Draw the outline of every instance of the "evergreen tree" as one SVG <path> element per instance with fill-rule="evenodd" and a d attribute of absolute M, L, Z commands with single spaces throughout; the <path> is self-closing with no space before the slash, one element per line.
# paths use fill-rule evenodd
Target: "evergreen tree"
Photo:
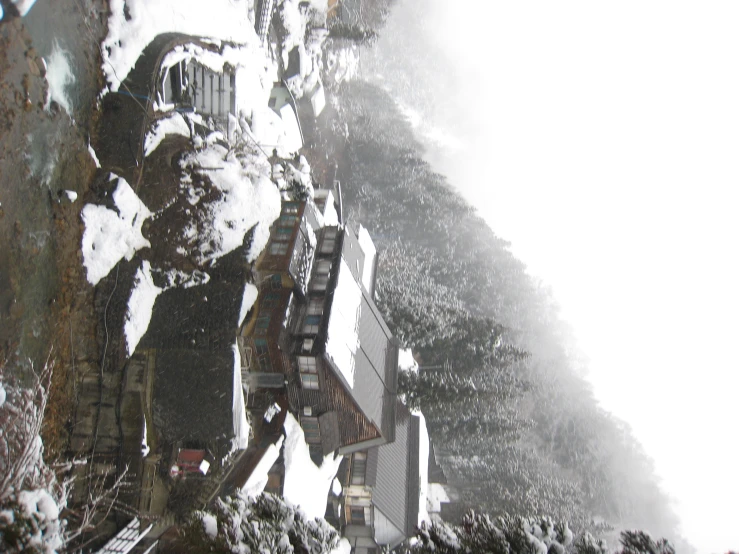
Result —
<path fill-rule="evenodd" d="M 464 553 L 497 554 L 607 554 L 606 543 L 585 532 L 576 539 L 566 522 L 554 523 L 550 517 L 515 517 L 507 515 L 496 518 L 471 511 L 465 515 L 460 525 L 454 525 L 438 520 L 429 525 L 424 522 L 417 530 L 415 543 L 406 545 L 403 550 L 409 554 L 460 554 Z M 644 531 L 626 531 L 621 533 L 622 549 L 616 554 L 675 554 L 675 550 L 665 538 L 655 541 Z"/>
<path fill-rule="evenodd" d="M 620 540 L 622 547 L 618 554 L 675 554 L 675 550 L 669 542 L 665 538 L 655 541 L 647 532 L 636 530 L 622 531 Z"/>
<path fill-rule="evenodd" d="M 463 378 L 450 372 L 422 371 L 416 372 L 400 372 L 398 380 L 399 393 L 406 395 L 406 404 L 410 409 L 414 409 L 435 404 L 470 401 L 480 393 L 477 387 L 470 378 Z"/>
<path fill-rule="evenodd" d="M 329 29 L 329 38 L 341 38 L 365 45 L 372 45 L 377 40 L 378 36 L 377 32 L 371 29 L 357 25 L 350 25 L 343 23 L 333 23 Z"/>

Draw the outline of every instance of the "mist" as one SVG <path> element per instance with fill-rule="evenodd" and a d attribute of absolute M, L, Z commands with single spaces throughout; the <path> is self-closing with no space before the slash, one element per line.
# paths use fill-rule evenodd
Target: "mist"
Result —
<path fill-rule="evenodd" d="M 731 346 L 739 330 L 735 315 L 739 309 L 739 269 L 732 253 L 739 226 L 734 214 L 739 167 L 733 163 L 739 144 L 739 81 L 735 72 L 739 41 L 733 28 L 738 8 L 719 1 L 710 5 L 626 2 L 605 6 L 585 2 L 508 4 L 471 1 L 461 9 L 448 1 L 400 1 L 374 49 L 362 55 L 364 77 L 385 87 L 395 98 L 426 148 L 426 159 L 475 206 L 497 235 L 511 241 L 514 254 L 526 263 L 529 272 L 551 286 L 589 364 L 588 377 L 602 406 L 629 422 L 655 464 L 666 491 L 675 498 L 685 534 L 703 553 L 725 550 L 739 545 L 732 516 L 739 485 L 732 475 L 736 456 L 734 394 L 738 384 L 737 358 Z"/>

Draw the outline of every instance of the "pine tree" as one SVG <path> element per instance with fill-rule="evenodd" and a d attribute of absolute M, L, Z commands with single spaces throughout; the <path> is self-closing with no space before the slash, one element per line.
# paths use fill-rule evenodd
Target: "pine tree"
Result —
<path fill-rule="evenodd" d="M 431 524 L 423 523 L 417 530 L 415 543 L 407 545 L 403 550 L 409 554 L 458 554 L 471 552 L 493 554 L 607 554 L 605 541 L 595 538 L 586 532 L 576 539 L 566 523 L 554 523 L 550 517 L 521 517 L 505 516 L 494 519 L 487 515 L 469 511 L 460 525 L 452 525 L 442 521 L 436 521 Z M 620 540 L 622 547 L 616 554 L 675 554 L 675 550 L 666 539 L 653 540 L 645 531 L 623 531 Z"/>

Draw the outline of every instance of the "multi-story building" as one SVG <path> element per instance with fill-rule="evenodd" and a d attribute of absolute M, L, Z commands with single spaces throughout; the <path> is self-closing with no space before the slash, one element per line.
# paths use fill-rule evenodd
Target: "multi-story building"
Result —
<path fill-rule="evenodd" d="M 403 404 L 399 402 L 396 408 L 396 426 L 393 442 L 351 454 L 343 486 L 344 505 L 343 509 L 342 534 L 349 540 L 354 554 L 377 554 L 385 547 L 392 549 L 414 533 L 419 518 L 420 483 L 419 460 L 420 432 L 420 416 L 411 415 Z"/>
<path fill-rule="evenodd" d="M 335 451 L 348 454 L 393 441 L 395 430 L 398 346 L 373 301 L 377 254 L 367 231 L 339 224 L 330 191 L 316 191 L 316 201 L 283 202 L 282 213 L 271 230 L 270 241 L 255 267 L 255 276 L 260 289 L 257 302 L 240 332 L 239 344 L 249 369 L 251 388 L 285 386 L 290 408 L 298 417 L 312 451 L 317 456 Z"/>

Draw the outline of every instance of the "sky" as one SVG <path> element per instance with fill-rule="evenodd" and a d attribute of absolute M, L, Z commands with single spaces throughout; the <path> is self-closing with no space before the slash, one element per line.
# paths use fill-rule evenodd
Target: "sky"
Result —
<path fill-rule="evenodd" d="M 395 11 L 380 45 L 390 88 L 395 87 L 417 131 L 431 147 L 429 158 L 469 200 L 498 235 L 512 242 L 512 251 L 552 288 L 590 363 L 589 377 L 601 405 L 628 422 L 653 459 L 666 491 L 674 498 L 685 536 L 703 553 L 739 550 L 738 408 L 739 364 L 734 346 L 739 336 L 739 264 L 737 260 L 739 173 L 739 4 L 730 2 L 578 1 L 521 2 L 406 0 Z M 404 76 L 390 75 L 394 63 L 407 65 Z"/>

